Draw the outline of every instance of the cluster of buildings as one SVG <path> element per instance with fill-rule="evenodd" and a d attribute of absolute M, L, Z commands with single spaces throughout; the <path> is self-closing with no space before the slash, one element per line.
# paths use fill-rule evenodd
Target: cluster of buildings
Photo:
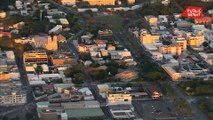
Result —
<path fill-rule="evenodd" d="M 130 51 L 129 51 L 121 45 L 118 43 L 114 43 L 114 41 L 110 41 L 111 36 L 112 38 L 113 32 L 110 30 L 107 30 L 103 31 L 99 31 L 98 33 L 101 39 L 96 39 L 95 41 L 92 37 L 94 36 L 91 34 L 89 34 L 81 36 L 81 41 L 76 41 L 75 45 L 77 48 L 78 52 L 82 53 L 86 53 L 90 54 L 91 58 L 93 61 L 98 63 L 101 65 L 113 60 L 119 63 L 123 62 L 127 64 L 125 65 L 136 65 L 136 63 L 133 59 Z"/>
<path fill-rule="evenodd" d="M 212 24 L 212 19 L 213 19 L 211 15 L 198 18 L 194 19 L 193 23 L 189 21 L 181 19 L 179 14 L 174 14 L 174 20 L 168 20 L 168 16 L 164 15 L 154 16 L 150 15 L 144 17 L 151 28 L 150 30 L 134 28 L 130 29 L 130 30 L 135 37 L 137 37 L 142 45 L 154 60 L 158 62 L 166 72 L 170 75 L 173 80 L 179 80 L 184 78 L 205 79 L 211 79 L 212 77 L 211 71 L 210 67 L 212 64 L 211 52 L 207 52 L 207 49 L 212 49 L 213 29 L 211 28 Z M 173 26 L 169 29 L 168 26 Z"/>
<path fill-rule="evenodd" d="M 16 62 L 15 56 L 13 51 L 4 51 L 0 50 L 0 106 L 9 106 L 20 105 L 24 105 L 26 102 L 26 91 L 25 91 L 20 87 L 22 86 L 20 77 L 20 73 L 18 68 Z"/>
<path fill-rule="evenodd" d="M 88 4 L 92 6 L 99 5 L 103 5 L 101 6 L 108 5 L 115 5 L 116 1 L 117 2 L 121 4 L 122 1 L 120 0 L 85 0 L 82 2 L 87 2 L 90 3 Z M 74 5 L 80 1 L 76 0 L 61 0 L 61 3 L 64 5 Z M 134 4 L 135 2 L 135 0 L 127 0 L 127 3 L 130 4 Z"/>
<path fill-rule="evenodd" d="M 133 90 L 132 87 L 115 86 L 107 84 L 98 84 L 97 87 L 97 92 L 99 93 L 99 97 L 100 96 L 106 100 L 106 105 L 110 114 L 113 119 L 132 119 L 136 117 L 134 108 L 132 104 L 132 101 L 135 99 L 144 99 L 148 98 L 147 100 L 151 97 L 151 99 L 160 99 L 162 95 L 154 86 L 148 86 L 144 88 L 146 90 L 142 91 L 138 91 L 137 87 L 135 85 Z"/>

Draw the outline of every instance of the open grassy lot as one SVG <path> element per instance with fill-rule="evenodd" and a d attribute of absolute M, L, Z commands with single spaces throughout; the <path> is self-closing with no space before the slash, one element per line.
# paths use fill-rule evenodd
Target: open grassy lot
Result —
<path fill-rule="evenodd" d="M 122 17 L 116 14 L 100 13 L 102 14 L 98 14 L 94 15 L 94 17 L 98 23 L 100 23 L 108 25 L 111 29 L 116 30 L 120 30 L 122 29 L 122 25 L 123 19 Z"/>

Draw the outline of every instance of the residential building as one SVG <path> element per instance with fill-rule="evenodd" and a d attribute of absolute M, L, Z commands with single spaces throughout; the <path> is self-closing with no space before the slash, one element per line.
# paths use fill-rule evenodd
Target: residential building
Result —
<path fill-rule="evenodd" d="M 95 41 L 99 49 L 100 48 L 106 48 L 106 42 L 103 40 L 97 40 Z"/>
<path fill-rule="evenodd" d="M 0 19 L 7 17 L 6 16 L 6 12 L 2 11 L 0 11 Z"/>
<path fill-rule="evenodd" d="M 168 54 L 177 55 L 181 55 L 182 52 L 180 51 L 182 50 L 180 46 L 178 45 L 164 45 L 159 48 L 159 49 L 162 54 Z"/>
<path fill-rule="evenodd" d="M 113 119 L 131 119 L 135 117 L 134 112 L 134 107 L 130 105 L 116 105 L 112 106 L 109 106 L 109 111 L 111 114 Z"/>
<path fill-rule="evenodd" d="M 65 18 L 60 18 L 59 20 L 61 24 L 66 26 L 70 24 L 69 23 L 67 19 Z"/>
<path fill-rule="evenodd" d="M 41 115 L 40 120 L 58 120 L 57 110 L 56 112 L 56 110 L 52 110 L 51 108 L 51 110 L 47 109 L 42 109 L 40 113 L 40 117 Z"/>
<path fill-rule="evenodd" d="M 79 52 L 87 52 L 88 54 L 89 50 L 90 49 L 94 49 L 99 47 L 95 44 L 88 45 L 82 44 L 78 44 L 78 46 L 77 47 Z"/>
<path fill-rule="evenodd" d="M 100 93 L 108 93 L 109 89 L 109 85 L 107 84 L 98 84 L 97 87 L 97 91 Z"/>
<path fill-rule="evenodd" d="M 187 48 L 187 40 L 184 38 L 176 38 L 175 41 L 181 48 L 182 51 L 185 51 Z"/>
<path fill-rule="evenodd" d="M 154 16 L 150 15 L 149 16 L 145 16 L 146 21 L 148 21 L 151 26 L 157 26 L 158 18 Z"/>
<path fill-rule="evenodd" d="M 22 21 L 20 22 L 19 22 L 15 24 L 12 25 L 13 28 L 17 29 L 21 29 L 25 24 L 26 23 Z"/>
<path fill-rule="evenodd" d="M 90 3 L 89 4 L 92 6 L 97 5 L 115 5 L 115 0 L 84 0 Z"/>
<path fill-rule="evenodd" d="M 23 8 L 22 1 L 18 0 L 16 0 L 15 3 L 16 8 L 19 10 Z"/>
<path fill-rule="evenodd" d="M 175 81 L 180 79 L 181 78 L 181 74 L 177 72 L 170 66 L 166 65 L 162 65 L 162 68 L 168 73 L 166 74 L 170 74 L 169 75 L 172 79 L 173 80 Z"/>
<path fill-rule="evenodd" d="M 26 99 L 26 93 L 19 88 L 18 89 L 14 88 L 14 90 L 11 90 L 8 85 L 7 87 L 1 86 L 0 91 L 0 106 L 16 105 L 23 105 L 27 102 Z"/>
<path fill-rule="evenodd" d="M 61 0 L 62 5 L 75 5 L 76 4 L 76 0 Z"/>
<path fill-rule="evenodd" d="M 0 81 L 8 81 L 10 78 L 10 74 L 8 72 L 4 72 L 0 71 Z"/>
<path fill-rule="evenodd" d="M 132 104 L 132 98 L 131 94 L 123 92 L 109 92 L 109 94 L 107 96 L 107 105 L 126 105 L 124 104 L 128 105 Z"/>
<path fill-rule="evenodd" d="M 155 60 L 162 60 L 163 56 L 163 54 L 159 52 L 151 52 L 152 58 Z"/>
<path fill-rule="evenodd" d="M 205 40 L 204 36 L 203 35 L 201 36 L 189 36 L 188 39 L 188 45 L 193 47 L 197 47 L 202 46 L 202 45 Z"/>
<path fill-rule="evenodd" d="M 50 30 L 49 31 L 48 33 L 51 34 L 60 34 L 58 33 L 62 32 L 62 25 L 57 25 Z"/>
<path fill-rule="evenodd" d="M 14 39 L 14 42 L 17 43 L 21 44 L 25 44 L 29 43 L 30 44 L 35 43 L 34 39 L 30 38 L 22 37 L 23 38 L 18 38 Z"/>
<path fill-rule="evenodd" d="M 73 56 L 71 52 L 55 52 L 54 54 L 50 56 L 50 59 L 52 63 L 54 66 L 65 65 L 73 65 L 77 63 L 77 61 L 74 56 Z"/>
<path fill-rule="evenodd" d="M 34 63 L 47 64 L 48 62 L 48 57 L 45 51 L 27 51 L 29 52 L 24 52 L 23 56 L 23 60 L 24 64 L 29 63 Z"/>
<path fill-rule="evenodd" d="M 114 35 L 113 34 L 113 32 L 109 29 L 107 29 L 103 31 L 101 30 L 98 31 L 98 35 L 100 35 L 100 37 L 106 37 Z"/>
<path fill-rule="evenodd" d="M 142 44 L 152 44 L 158 42 L 160 37 L 159 35 L 144 34 L 142 36 L 141 34 L 140 40 Z"/>
<path fill-rule="evenodd" d="M 148 86 L 146 89 L 148 93 L 151 97 L 153 99 L 158 99 L 163 95 L 158 91 L 160 90 L 158 90 L 153 86 L 149 85 L 151 86 Z"/>
<path fill-rule="evenodd" d="M 128 4 L 135 4 L 136 0 L 128 0 Z"/>

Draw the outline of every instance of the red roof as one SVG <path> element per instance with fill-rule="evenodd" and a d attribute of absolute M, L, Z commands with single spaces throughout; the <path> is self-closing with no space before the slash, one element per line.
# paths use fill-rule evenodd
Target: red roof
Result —
<path fill-rule="evenodd" d="M 11 33 L 9 32 L 0 32 L 0 37 L 5 36 L 11 37 Z"/>

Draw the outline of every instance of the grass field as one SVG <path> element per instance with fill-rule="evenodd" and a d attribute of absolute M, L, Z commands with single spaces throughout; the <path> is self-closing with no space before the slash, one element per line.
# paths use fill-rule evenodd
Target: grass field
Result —
<path fill-rule="evenodd" d="M 97 14 L 93 16 L 95 17 L 93 18 L 95 18 L 97 22 L 104 24 L 105 24 L 109 27 L 114 30 L 121 30 L 122 28 L 122 26 L 123 18 L 118 15 L 114 14 Z"/>

